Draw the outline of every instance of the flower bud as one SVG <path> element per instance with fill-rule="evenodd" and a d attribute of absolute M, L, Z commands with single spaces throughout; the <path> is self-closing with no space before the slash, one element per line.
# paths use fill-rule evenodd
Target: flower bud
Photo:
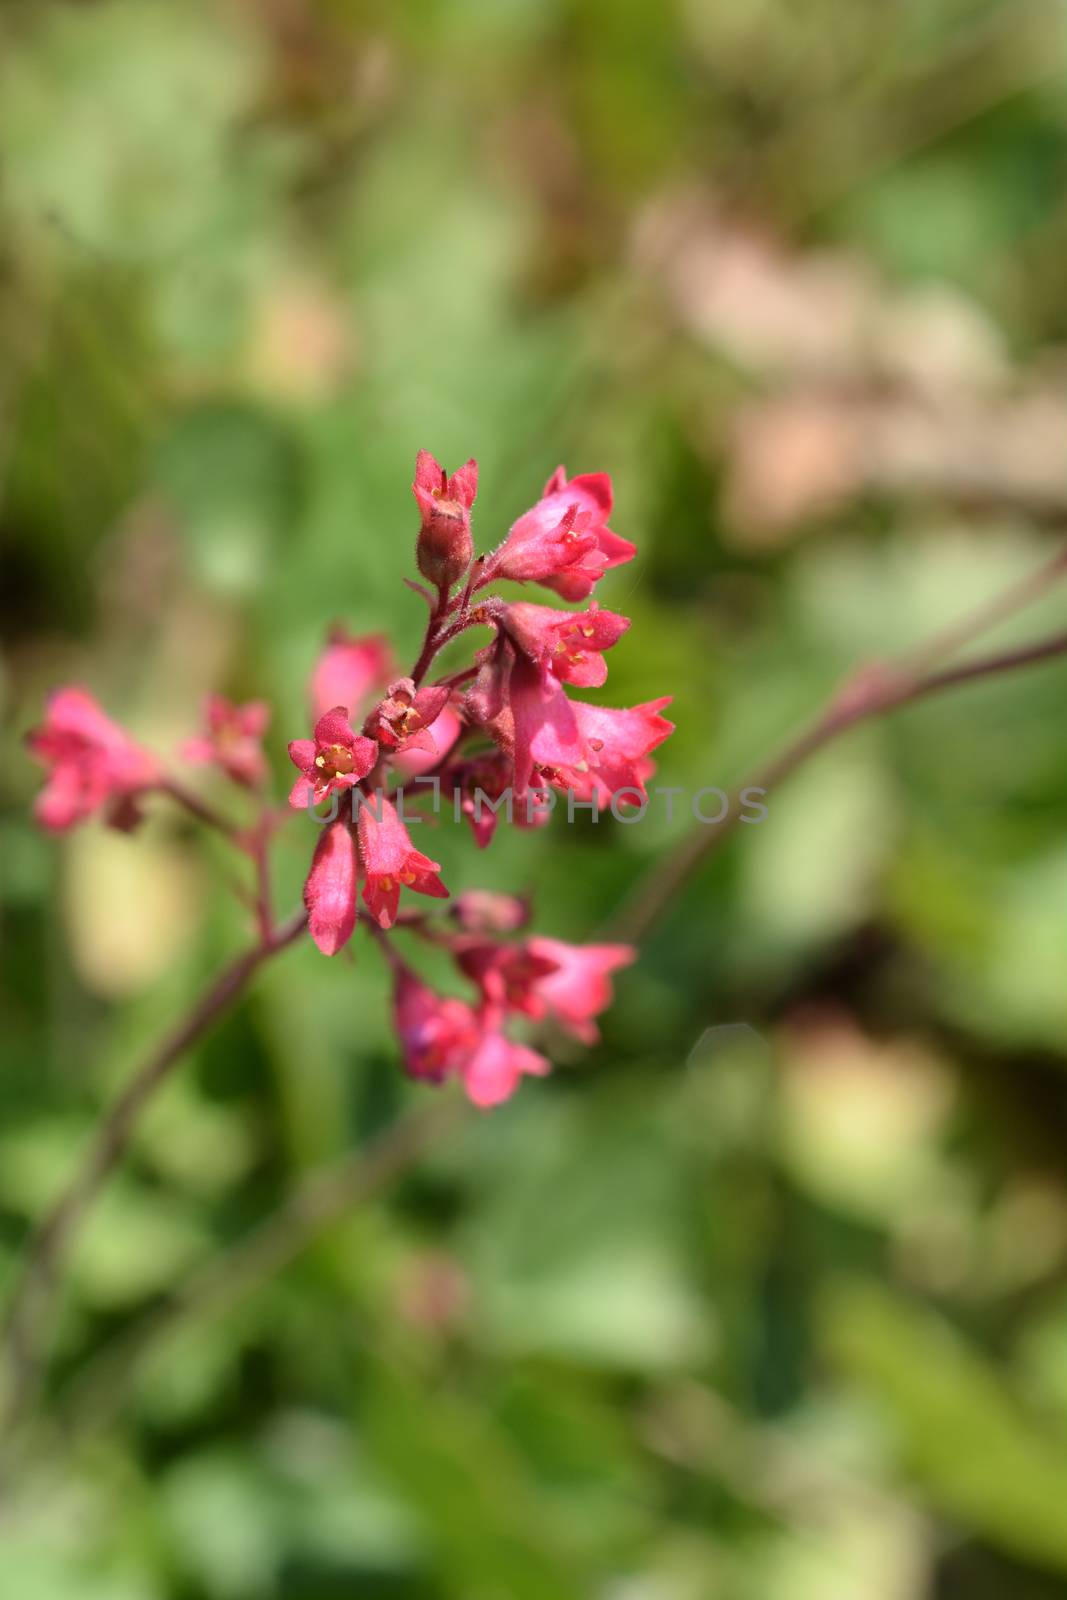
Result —
<path fill-rule="evenodd" d="M 428 451 L 419 451 L 413 490 L 422 517 L 416 553 L 419 570 L 433 585 L 448 588 L 467 572 L 473 556 L 470 512 L 477 490 L 477 464 L 471 459 L 450 477 Z"/>
<path fill-rule="evenodd" d="M 482 890 L 470 890 L 459 895 L 450 908 L 452 918 L 464 932 L 480 935 L 491 935 L 516 931 L 530 919 L 530 901 Z"/>

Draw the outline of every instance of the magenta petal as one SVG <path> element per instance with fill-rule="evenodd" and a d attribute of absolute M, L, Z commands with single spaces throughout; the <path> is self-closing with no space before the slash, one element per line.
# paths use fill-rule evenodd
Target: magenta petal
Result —
<path fill-rule="evenodd" d="M 237 708 L 237 714 L 242 732 L 250 738 L 261 738 L 269 725 L 271 716 L 271 709 L 267 701 L 251 701 Z"/>
<path fill-rule="evenodd" d="M 314 786 L 306 777 L 300 777 L 294 782 L 288 797 L 288 804 L 294 809 L 307 809 L 314 804 L 316 799 Z"/>
<path fill-rule="evenodd" d="M 349 746 L 356 737 L 348 721 L 348 711 L 346 707 L 339 705 L 330 709 L 321 716 L 315 724 L 314 735 L 316 744 L 320 746 L 338 745 Z"/>
<path fill-rule="evenodd" d="M 389 877 L 398 878 L 413 850 L 411 839 L 395 808 L 390 801 L 379 795 L 371 802 L 360 807 L 358 819 L 358 836 L 363 865 L 368 877 Z"/>
<path fill-rule="evenodd" d="M 610 974 L 634 961 L 638 952 L 630 945 L 614 944 L 576 946 L 542 936 L 529 939 L 528 948 L 533 954 L 555 963 L 555 969 L 535 981 L 537 994 L 560 1024 L 586 1044 L 595 1043 L 599 1035 L 592 1019 L 610 1006 L 613 996 Z"/>
<path fill-rule="evenodd" d="M 613 494 L 612 481 L 609 474 L 601 472 L 589 474 L 581 474 L 562 486 L 577 500 L 591 500 L 599 510 L 601 517 L 605 519 L 610 515 L 613 504 Z"/>
<path fill-rule="evenodd" d="M 335 955 L 350 939 L 356 920 L 357 859 L 355 842 L 346 823 L 339 821 L 329 825 L 317 844 L 304 890 L 304 900 L 308 913 L 309 932 L 316 945 L 326 955 Z"/>
<path fill-rule="evenodd" d="M 417 453 L 415 475 L 413 488 L 416 492 L 420 491 L 431 494 L 435 491 L 440 491 L 447 481 L 445 472 L 432 453 L 421 448 Z"/>
<path fill-rule="evenodd" d="M 584 759 L 584 750 L 573 708 L 566 695 L 557 688 L 545 694 L 539 669 L 521 656 L 514 664 L 509 685 L 514 727 L 515 791 L 520 798 L 527 792 L 534 765 L 551 766 L 578 764 Z"/>
<path fill-rule="evenodd" d="M 370 877 L 364 886 L 363 897 L 365 904 L 379 926 L 384 930 L 388 930 L 394 925 L 399 906 L 400 888 L 395 879 L 388 879 L 390 886 L 387 890 L 378 878 Z"/>
<path fill-rule="evenodd" d="M 53 833 L 65 831 L 86 816 L 91 808 L 87 803 L 84 788 L 76 768 L 70 765 L 64 765 L 56 768 L 37 798 L 34 809 L 35 817 L 41 825 Z"/>
<path fill-rule="evenodd" d="M 468 509 L 472 506 L 477 494 L 478 470 L 476 460 L 472 458 L 455 471 L 449 483 L 449 487 L 452 497 Z"/>
<path fill-rule="evenodd" d="M 315 740 L 308 739 L 299 739 L 290 742 L 288 746 L 288 753 L 291 760 L 306 776 L 313 777 L 316 752 Z"/>
<path fill-rule="evenodd" d="M 514 1043 L 499 1033 L 489 1033 L 462 1070 L 466 1092 L 473 1103 L 482 1108 L 489 1108 L 505 1102 L 514 1092 L 524 1074 L 543 1076 L 551 1070 L 550 1061 L 528 1047 Z"/>
<path fill-rule="evenodd" d="M 446 685 L 434 685 L 418 690 L 414 697 L 413 705 L 423 726 L 432 724 L 442 712 L 449 699 L 450 691 Z"/>

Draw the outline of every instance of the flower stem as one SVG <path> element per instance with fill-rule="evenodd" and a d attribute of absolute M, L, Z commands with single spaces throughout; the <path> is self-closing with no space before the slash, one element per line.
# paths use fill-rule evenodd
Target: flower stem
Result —
<path fill-rule="evenodd" d="M 411 677 L 416 687 L 420 685 L 441 645 L 441 640 L 438 636 L 438 631 L 449 611 L 449 590 L 447 585 L 438 586 L 437 601 L 429 616 L 420 655 L 411 673 Z"/>
<path fill-rule="evenodd" d="M 636 942 L 646 936 L 694 874 L 711 858 L 737 827 L 741 814 L 740 793 L 748 788 L 771 792 L 812 756 L 856 724 L 903 707 L 949 689 L 1067 656 L 1067 633 L 1061 633 L 1030 645 L 977 659 L 932 673 L 916 674 L 912 669 L 889 666 L 861 668 L 833 697 L 821 715 L 735 790 L 727 816 L 719 826 L 696 825 L 667 857 L 659 862 L 609 924 L 612 937 Z"/>
<path fill-rule="evenodd" d="M 1051 587 L 1067 579 L 1067 543 L 1059 545 L 1049 560 L 1001 592 L 971 614 L 934 635 L 908 658 L 908 664 L 914 674 L 929 671 L 939 662 L 961 650 L 1019 611 L 1041 598 Z"/>
<path fill-rule="evenodd" d="M 58 1273 L 91 1204 L 126 1151 L 140 1115 L 189 1047 L 207 1032 L 244 989 L 254 972 L 268 959 L 293 943 L 306 927 L 306 914 L 301 911 L 234 960 L 187 1015 L 132 1077 L 97 1128 L 77 1170 L 33 1235 L 0 1329 L 0 1360 L 6 1368 L 9 1386 L 5 1401 L 4 1421 L 9 1425 L 32 1403 L 40 1383 L 48 1316 L 56 1292 Z"/>
<path fill-rule="evenodd" d="M 232 843 L 237 843 L 237 829 L 219 812 L 207 802 L 188 789 L 176 778 L 167 778 L 159 786 L 160 792 L 165 793 L 199 822 L 221 833 Z"/>

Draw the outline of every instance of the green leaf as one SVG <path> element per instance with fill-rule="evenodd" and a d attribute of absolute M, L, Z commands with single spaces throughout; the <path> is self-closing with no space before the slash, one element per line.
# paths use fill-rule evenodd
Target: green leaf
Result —
<path fill-rule="evenodd" d="M 944 1322 L 873 1287 L 852 1286 L 829 1293 L 821 1310 L 827 1352 L 845 1373 L 884 1405 L 907 1465 L 932 1506 L 973 1533 L 1015 1556 L 1067 1572 L 1067 1443 L 1030 1418 L 989 1362 Z"/>

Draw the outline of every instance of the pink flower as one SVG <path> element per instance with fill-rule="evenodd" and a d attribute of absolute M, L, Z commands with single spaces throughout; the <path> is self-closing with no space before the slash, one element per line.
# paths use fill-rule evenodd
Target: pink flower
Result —
<path fill-rule="evenodd" d="M 358 822 L 359 845 L 366 880 L 363 892 L 364 901 L 381 928 L 388 929 L 395 922 L 401 888 L 408 887 L 421 894 L 448 899 L 448 892 L 438 876 L 441 866 L 414 849 L 407 831 L 391 802 L 379 793 L 373 803 L 360 806 Z"/>
<path fill-rule="evenodd" d="M 460 717 L 448 703 L 426 730 L 434 749 L 420 749 L 408 745 L 394 753 L 395 768 L 403 777 L 416 777 L 437 766 L 439 759 L 447 754 L 453 748 L 463 731 L 464 725 Z"/>
<path fill-rule="evenodd" d="M 480 989 L 485 1001 L 493 1008 L 521 1013 L 533 1017 L 543 1016 L 546 1009 L 540 993 L 541 984 L 560 965 L 555 958 L 534 949 L 531 942 L 510 945 L 489 941 L 472 940 L 458 947 L 456 958 L 458 966 Z"/>
<path fill-rule="evenodd" d="M 611 797 L 629 792 L 628 803 L 647 800 L 645 782 L 656 767 L 647 757 L 674 732 L 674 724 L 658 713 L 671 704 L 672 696 L 665 696 L 631 708 L 608 708 L 575 701 L 573 707 L 589 770 L 564 773 L 568 787 L 579 788 L 588 783 L 590 799 L 594 794 L 602 806 L 610 803 Z"/>
<path fill-rule="evenodd" d="M 478 1011 L 460 1000 L 439 995 L 404 968 L 397 973 L 394 991 L 394 1014 L 407 1072 L 413 1077 L 439 1083 L 452 1074 L 460 1077 L 470 1100 L 483 1109 L 502 1103 L 514 1093 L 524 1075 L 545 1076 L 551 1069 L 549 1061 L 531 1048 L 511 1041 L 499 1030 L 498 1015 L 491 1007 Z"/>
<path fill-rule="evenodd" d="M 428 451 L 420 450 L 417 456 L 415 477 L 412 487 L 420 511 L 421 526 L 417 544 L 416 557 L 420 572 L 435 585 L 448 587 L 467 571 L 473 556 L 470 513 L 477 491 L 477 463 L 471 459 L 450 477 Z"/>
<path fill-rule="evenodd" d="M 205 703 L 204 714 L 205 733 L 185 742 L 181 753 L 186 761 L 202 764 L 216 764 L 235 782 L 249 788 L 257 787 L 266 777 L 267 765 L 260 741 L 270 721 L 270 707 L 263 701 L 252 701 L 240 706 L 218 695 L 209 695 Z"/>
<path fill-rule="evenodd" d="M 334 955 L 347 943 L 354 929 L 357 915 L 357 855 L 355 842 L 348 823 L 339 819 L 326 827 L 316 846 L 304 891 L 304 901 L 308 914 L 309 931 L 317 947 L 326 955 Z"/>
<path fill-rule="evenodd" d="M 510 720 L 509 690 L 512 671 L 516 658 L 516 647 L 503 629 L 498 629 L 493 642 L 475 654 L 476 673 L 473 681 L 464 698 L 464 709 L 469 721 L 479 726 L 496 739 L 506 733 Z"/>
<path fill-rule="evenodd" d="M 488 1108 L 506 1101 L 515 1091 L 524 1075 L 545 1076 L 551 1071 L 551 1064 L 545 1057 L 528 1047 L 509 1040 L 502 1032 L 489 1031 L 483 1037 L 477 1048 L 460 1070 L 468 1097 L 477 1107 Z"/>
<path fill-rule="evenodd" d="M 469 820 L 478 849 L 486 849 L 495 832 L 500 815 L 506 814 L 504 808 L 499 812 L 493 808 L 512 784 L 512 765 L 503 752 L 491 751 L 449 769 L 442 781 L 447 781 L 459 795 L 459 810 Z M 512 805 L 512 820 L 519 820 Z"/>
<path fill-rule="evenodd" d="M 593 1045 L 599 1038 L 599 1032 L 592 1019 L 611 1005 L 613 994 L 609 974 L 632 963 L 638 954 L 632 946 L 617 944 L 575 946 L 550 938 L 535 936 L 528 941 L 527 950 L 532 957 L 553 962 L 554 970 L 536 981 L 536 997 L 567 1030 L 584 1043 Z"/>
<path fill-rule="evenodd" d="M 297 809 L 319 802 L 335 791 L 353 788 L 371 771 L 377 760 L 378 748 L 373 740 L 354 733 L 347 720 L 347 709 L 343 706 L 336 706 L 317 720 L 313 739 L 294 740 L 288 745 L 289 757 L 303 774 L 293 785 L 289 798 L 290 805 Z"/>
<path fill-rule="evenodd" d="M 559 467 L 549 480 L 538 503 L 514 523 L 505 541 L 487 562 L 485 580 L 501 578 L 542 582 L 570 601 L 586 599 L 604 572 L 633 558 L 636 546 L 613 533 L 606 525 L 612 506 L 612 484 L 608 474 L 585 474 L 568 481 L 564 467 Z"/>
<path fill-rule="evenodd" d="M 560 690 L 544 692 L 536 667 L 520 658 L 512 670 L 510 685 L 514 738 L 515 784 L 519 794 L 524 794 L 533 775 L 584 800 L 594 800 L 602 810 L 616 795 L 627 794 L 621 803 L 632 804 L 648 799 L 644 783 L 654 769 L 648 755 L 673 732 L 673 724 L 658 714 L 672 700 L 669 696 L 631 708 L 620 709 L 599 707 L 572 701 Z"/>
<path fill-rule="evenodd" d="M 46 785 L 36 801 L 35 814 L 39 822 L 50 831 L 62 831 L 91 815 L 111 800 L 122 800 L 157 784 L 163 775 L 157 761 L 104 713 L 94 698 L 81 687 L 63 687 L 48 698 L 45 722 L 27 736 L 28 749 L 50 770 Z"/>
<path fill-rule="evenodd" d="M 421 982 L 407 968 L 401 968 L 397 974 L 394 991 L 394 1016 L 408 1074 L 413 1077 L 438 1082 L 461 1067 L 477 1047 L 482 1032 L 474 1009 L 462 1001 L 440 995 Z"/>
<path fill-rule="evenodd" d="M 421 751 L 436 755 L 437 749 L 430 730 L 445 708 L 450 692 L 446 686 L 433 686 L 416 689 L 412 678 L 403 678 L 390 685 L 386 696 L 373 710 L 367 720 L 364 731 L 378 742 L 381 749 L 401 753 Z"/>
<path fill-rule="evenodd" d="M 509 680 L 509 696 L 513 727 L 515 789 L 520 797 L 525 795 L 535 770 L 555 783 L 555 774 L 588 766 L 587 754 L 580 732 L 574 706 L 559 686 L 545 687 L 540 670 L 523 656 L 514 661 Z"/>
<path fill-rule="evenodd" d="M 599 608 L 595 601 L 586 612 L 565 612 L 524 602 L 509 605 L 504 615 L 504 627 L 523 653 L 539 667 L 544 678 L 585 687 L 600 687 L 607 679 L 607 667 L 602 652 L 613 646 L 630 626 L 629 618 Z"/>
<path fill-rule="evenodd" d="M 530 902 L 514 897 L 477 889 L 464 892 L 454 900 L 450 909 L 452 918 L 461 929 L 470 934 L 486 935 L 512 932 L 523 926 L 530 918 Z"/>
<path fill-rule="evenodd" d="M 395 675 L 389 641 L 382 635 L 350 636 L 341 628 L 331 630 L 327 645 L 315 665 L 310 682 L 311 717 L 314 722 L 335 706 L 345 706 L 355 713 L 372 690 L 379 690 Z"/>

